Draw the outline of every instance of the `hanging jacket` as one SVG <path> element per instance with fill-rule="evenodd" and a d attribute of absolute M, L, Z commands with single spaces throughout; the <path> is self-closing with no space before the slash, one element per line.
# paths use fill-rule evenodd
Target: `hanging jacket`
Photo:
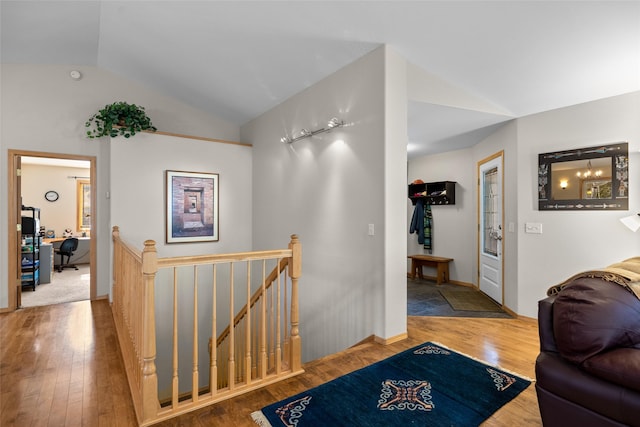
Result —
<path fill-rule="evenodd" d="M 417 231 L 418 237 L 418 244 L 424 244 L 424 217 L 425 209 L 422 199 L 417 199 L 416 203 L 409 230 L 410 234 L 416 233 Z"/>

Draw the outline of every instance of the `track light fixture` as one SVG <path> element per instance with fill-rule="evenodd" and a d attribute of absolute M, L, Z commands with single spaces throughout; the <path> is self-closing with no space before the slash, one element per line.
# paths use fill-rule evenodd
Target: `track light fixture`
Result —
<path fill-rule="evenodd" d="M 341 127 L 345 125 L 344 121 L 343 121 L 335 117 L 330 119 L 325 127 L 315 130 L 310 131 L 310 130 L 303 128 L 299 133 L 299 135 L 294 138 L 288 136 L 284 136 L 279 140 L 283 143 L 292 143 L 300 140 L 306 138 L 322 133 L 328 132 L 336 128 Z"/>
<path fill-rule="evenodd" d="M 335 117 L 330 120 L 329 121 L 327 125 L 329 128 L 333 128 L 343 126 L 344 124 L 344 122 L 340 121 Z"/>

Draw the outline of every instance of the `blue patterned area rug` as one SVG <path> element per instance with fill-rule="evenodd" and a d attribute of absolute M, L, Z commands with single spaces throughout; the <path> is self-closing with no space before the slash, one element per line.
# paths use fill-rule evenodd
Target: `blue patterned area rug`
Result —
<path fill-rule="evenodd" d="M 531 380 L 473 359 L 439 344 L 428 342 L 309 390 L 268 406 L 253 413 L 252 417 L 257 424 L 264 427 L 351 426 L 363 427 L 368 426 L 477 426 L 528 387 Z"/>

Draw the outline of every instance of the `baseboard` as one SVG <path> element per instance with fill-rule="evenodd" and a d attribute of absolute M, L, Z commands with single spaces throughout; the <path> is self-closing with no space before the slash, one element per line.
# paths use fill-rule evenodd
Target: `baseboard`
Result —
<path fill-rule="evenodd" d="M 457 285 L 468 287 L 477 288 L 474 284 L 471 283 L 454 280 L 450 280 L 447 282 L 442 282 L 445 283 Z M 436 276 L 432 276 L 426 275 L 423 274 L 423 279 L 426 280 L 437 282 L 437 278 Z M 411 279 L 411 275 L 408 271 L 407 275 L 407 279 Z M 414 280 L 419 280 L 421 279 L 414 278 Z"/>
<path fill-rule="evenodd" d="M 359 346 L 360 345 L 367 343 L 375 342 L 375 335 L 371 335 L 366 338 L 351 346 L 350 348 Z"/>
<path fill-rule="evenodd" d="M 521 315 L 520 315 L 514 312 L 506 307 L 503 306 L 504 311 L 511 315 L 519 320 L 521 320 L 527 322 L 535 323 L 537 326 L 538 320 L 539 319 Z"/>
<path fill-rule="evenodd" d="M 477 290 L 478 290 L 478 287 L 471 283 L 453 280 L 450 280 L 448 283 L 461 286 L 473 288 Z M 435 277 L 433 280 L 435 281 Z"/>
<path fill-rule="evenodd" d="M 408 334 L 409 333 L 405 332 L 404 333 L 388 338 L 382 338 L 374 335 L 374 342 L 384 345 L 389 345 L 403 340 L 408 338 Z"/>

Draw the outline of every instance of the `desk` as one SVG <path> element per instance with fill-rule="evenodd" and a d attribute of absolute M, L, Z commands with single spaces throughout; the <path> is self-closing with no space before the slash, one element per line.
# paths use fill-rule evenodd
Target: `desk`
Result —
<path fill-rule="evenodd" d="M 60 238 L 43 238 L 42 241 L 46 243 L 51 243 L 64 241 L 67 238 L 63 237 L 58 237 Z"/>
<path fill-rule="evenodd" d="M 453 261 L 453 259 L 428 255 L 411 255 L 407 257 L 411 260 L 411 271 L 409 277 L 413 280 L 417 274 L 420 279 L 424 279 L 422 269 L 423 266 L 432 267 L 437 269 L 436 281 L 437 285 L 449 281 L 449 262 Z"/>

